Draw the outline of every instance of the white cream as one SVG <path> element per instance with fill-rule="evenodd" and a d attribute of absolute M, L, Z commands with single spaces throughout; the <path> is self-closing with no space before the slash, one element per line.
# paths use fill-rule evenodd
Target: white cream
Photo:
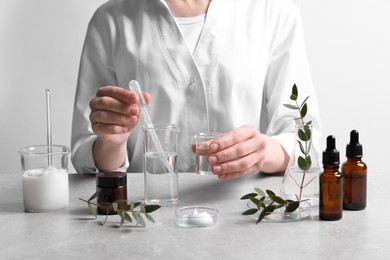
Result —
<path fill-rule="evenodd" d="M 198 213 L 197 209 L 195 208 L 191 215 L 184 216 L 184 217 L 189 225 L 204 226 L 208 226 L 213 224 L 213 218 L 210 214 L 206 212 Z"/>
<path fill-rule="evenodd" d="M 69 193 L 68 174 L 65 169 L 58 169 L 53 167 L 34 169 L 25 171 L 22 177 L 23 187 L 23 196 L 24 206 L 27 211 L 36 212 L 45 212 L 57 210 L 66 207 L 69 203 Z"/>

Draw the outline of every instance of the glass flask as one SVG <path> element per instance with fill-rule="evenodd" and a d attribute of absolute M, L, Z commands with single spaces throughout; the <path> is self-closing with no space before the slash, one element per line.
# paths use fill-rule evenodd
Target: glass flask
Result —
<path fill-rule="evenodd" d="M 285 199 L 298 200 L 308 203 L 312 207 L 319 205 L 319 176 L 321 171 L 321 167 L 318 159 L 318 155 L 312 143 L 313 137 L 312 135 L 313 125 L 307 123 L 305 126 L 296 124 L 295 129 L 295 139 L 294 148 L 287 168 L 282 181 L 280 193 L 281 197 Z"/>

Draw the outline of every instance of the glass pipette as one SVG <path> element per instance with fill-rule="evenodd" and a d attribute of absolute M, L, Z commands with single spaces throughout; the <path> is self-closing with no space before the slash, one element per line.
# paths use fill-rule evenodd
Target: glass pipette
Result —
<path fill-rule="evenodd" d="M 133 80 L 129 82 L 129 89 L 137 94 L 139 98 L 139 105 L 141 109 L 142 112 L 142 116 L 145 122 L 145 124 L 149 129 L 150 135 L 151 133 L 152 140 L 159 155 L 163 155 L 164 151 L 162 146 L 159 140 L 156 132 L 154 129 L 153 122 L 152 124 L 151 118 L 146 107 L 146 102 L 143 95 L 142 91 L 137 81 Z M 168 170 L 170 174 L 174 174 L 173 168 L 171 164 L 169 164 L 168 160 L 161 158 L 162 161 L 164 165 Z"/>

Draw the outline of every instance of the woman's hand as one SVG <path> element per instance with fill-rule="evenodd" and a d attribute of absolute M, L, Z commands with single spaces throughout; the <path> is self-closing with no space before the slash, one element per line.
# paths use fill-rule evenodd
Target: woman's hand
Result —
<path fill-rule="evenodd" d="M 126 142 L 131 131 L 135 127 L 139 120 L 140 116 L 140 109 L 138 105 L 138 97 L 135 93 L 123 88 L 112 86 L 108 86 L 99 88 L 96 94 L 96 97 L 91 100 L 89 104 L 91 109 L 90 118 L 92 129 L 101 141 L 115 145 L 119 145 Z M 145 92 L 144 97 L 148 104 L 150 100 L 150 95 Z"/>
<path fill-rule="evenodd" d="M 208 161 L 211 166 L 212 172 L 222 179 L 227 179 L 260 172 L 272 173 L 283 172 L 287 166 L 289 158 L 289 156 L 278 142 L 274 139 L 268 136 L 261 134 L 254 126 L 243 126 L 227 133 L 211 142 L 210 147 Z"/>
<path fill-rule="evenodd" d="M 125 161 L 127 140 L 132 130 L 140 120 L 140 109 L 138 105 L 138 98 L 137 94 L 126 89 L 114 86 L 107 86 L 97 89 L 96 97 L 91 100 L 89 104 L 91 109 L 90 118 L 92 129 L 98 137 L 93 146 L 93 156 L 95 164 L 100 171 L 106 171 L 113 170 L 124 165 Z M 150 95 L 145 92 L 143 94 L 147 104 L 150 100 Z"/>

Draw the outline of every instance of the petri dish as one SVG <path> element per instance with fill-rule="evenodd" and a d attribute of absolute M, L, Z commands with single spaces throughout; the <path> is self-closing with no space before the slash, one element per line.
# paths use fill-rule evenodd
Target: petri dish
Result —
<path fill-rule="evenodd" d="M 191 206 L 187 207 L 183 207 L 177 210 L 175 214 L 176 214 L 176 224 L 179 226 L 189 228 L 201 227 L 205 227 L 213 225 L 217 223 L 218 210 L 214 208 L 210 207 L 202 206 Z"/>

